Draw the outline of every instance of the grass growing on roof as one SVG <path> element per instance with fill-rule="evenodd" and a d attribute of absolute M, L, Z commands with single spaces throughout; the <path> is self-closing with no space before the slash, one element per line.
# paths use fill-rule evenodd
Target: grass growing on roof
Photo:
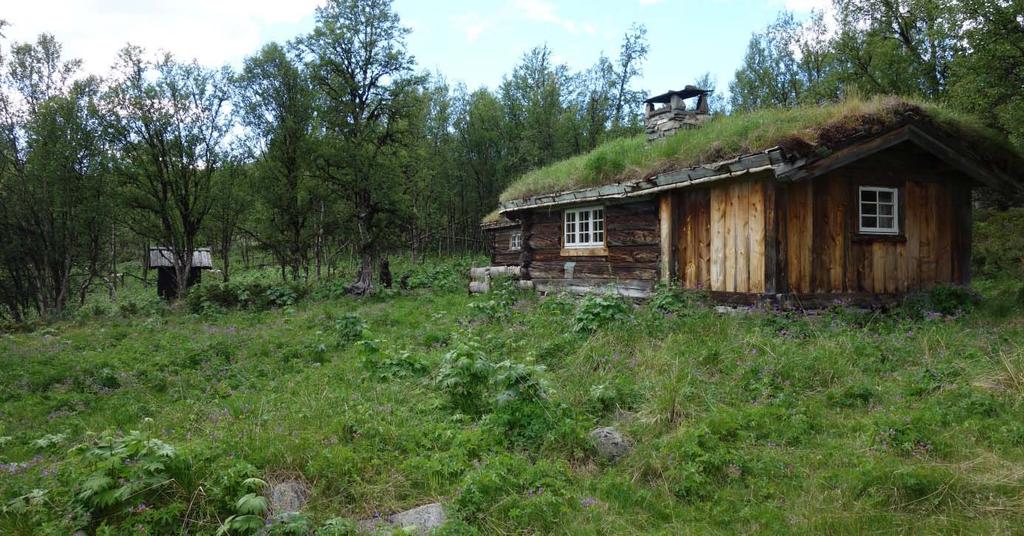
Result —
<path fill-rule="evenodd" d="M 714 162 L 779 146 L 804 148 L 841 142 L 844 135 L 856 132 L 862 128 L 881 129 L 898 124 L 909 113 L 933 124 L 943 130 L 982 147 L 982 153 L 989 152 L 1001 158 L 1014 152 L 999 135 L 981 125 L 975 118 L 959 114 L 937 105 L 915 100 L 891 97 L 877 97 L 869 100 L 853 98 L 835 104 L 758 110 L 753 112 L 716 117 L 698 129 L 684 130 L 666 139 L 649 144 L 644 135 L 610 141 L 587 153 L 529 172 L 511 184 L 500 197 L 502 202 L 543 194 L 593 187 L 642 178 L 665 171 Z"/>

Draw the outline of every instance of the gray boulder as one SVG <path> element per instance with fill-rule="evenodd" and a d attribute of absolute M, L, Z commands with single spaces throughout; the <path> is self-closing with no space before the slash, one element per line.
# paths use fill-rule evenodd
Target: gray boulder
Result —
<path fill-rule="evenodd" d="M 623 434 L 613 427 L 602 427 L 594 430 L 588 435 L 598 456 L 606 460 L 614 461 L 628 454 L 632 449 L 634 445 L 633 441 L 627 436 Z"/>
<path fill-rule="evenodd" d="M 425 535 L 444 524 L 446 520 L 446 515 L 444 509 L 440 503 L 432 503 L 391 515 L 388 519 L 389 523 L 395 528 L 400 529 L 415 527 L 418 534 Z"/>
<path fill-rule="evenodd" d="M 419 507 L 387 516 L 361 520 L 358 524 L 361 531 L 376 534 L 388 534 L 400 529 L 413 529 L 417 535 L 426 535 L 446 522 L 446 515 L 441 503 L 431 503 Z"/>
<path fill-rule="evenodd" d="M 272 485 L 268 494 L 270 512 L 275 515 L 291 512 L 300 512 L 305 505 L 309 497 L 309 488 L 303 483 L 296 480 L 285 480 Z"/>

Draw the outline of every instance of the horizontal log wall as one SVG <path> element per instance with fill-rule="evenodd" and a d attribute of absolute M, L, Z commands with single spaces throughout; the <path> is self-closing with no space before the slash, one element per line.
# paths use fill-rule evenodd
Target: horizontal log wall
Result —
<path fill-rule="evenodd" d="M 521 261 L 521 250 L 510 250 L 511 237 L 514 232 L 520 232 L 520 227 L 505 227 L 507 228 L 490 229 L 486 231 L 488 237 L 491 254 L 491 266 L 508 266 L 519 265 Z"/>
<path fill-rule="evenodd" d="M 629 296 L 643 296 L 650 292 L 658 281 L 660 260 L 658 207 L 655 199 L 634 202 L 604 205 L 606 255 L 562 256 L 562 208 L 535 209 L 523 217 L 528 276 L 535 282 L 535 287 L 541 290 L 618 289 Z"/>

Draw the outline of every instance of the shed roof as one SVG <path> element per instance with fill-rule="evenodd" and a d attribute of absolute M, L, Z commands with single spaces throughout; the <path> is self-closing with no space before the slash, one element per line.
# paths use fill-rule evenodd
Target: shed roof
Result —
<path fill-rule="evenodd" d="M 611 141 L 588 153 L 530 172 L 512 183 L 501 196 L 501 213 L 533 207 L 565 204 L 601 198 L 634 196 L 753 172 L 772 170 L 778 178 L 798 179 L 822 172 L 822 163 L 842 161 L 840 157 L 859 145 L 880 146 L 879 139 L 888 143 L 914 142 L 980 181 L 999 186 L 1023 187 L 1018 170 L 1024 168 L 1024 159 L 1003 138 L 968 116 L 958 115 L 936 105 L 890 97 L 850 101 L 830 105 L 764 110 L 714 119 L 698 129 L 687 130 L 649 145 L 642 136 Z"/>
<path fill-rule="evenodd" d="M 165 247 L 149 247 L 147 259 L 149 268 L 168 267 L 173 267 L 173 249 Z M 211 248 L 198 248 L 193 251 L 192 260 L 192 267 L 197 268 L 208 269 L 213 268 Z"/>
<path fill-rule="evenodd" d="M 517 226 L 519 223 L 508 218 L 502 214 L 501 214 L 499 210 L 495 210 L 485 216 L 481 221 L 481 227 L 485 229 L 496 229 Z"/>
<path fill-rule="evenodd" d="M 687 99 L 705 94 L 711 93 L 711 91 L 698 88 L 692 85 L 687 85 L 684 89 L 669 91 L 663 94 L 651 97 L 645 100 L 644 103 L 665 104 L 670 102 L 672 96 L 678 96 L 683 99 Z"/>

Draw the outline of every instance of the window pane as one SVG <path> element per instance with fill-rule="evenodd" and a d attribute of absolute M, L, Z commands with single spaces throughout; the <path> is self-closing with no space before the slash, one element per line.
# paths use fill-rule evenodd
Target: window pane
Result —
<path fill-rule="evenodd" d="M 582 244 L 590 242 L 589 233 L 589 220 L 581 217 L 579 225 L 579 233 L 578 242 Z"/>
<path fill-rule="evenodd" d="M 863 216 L 861 219 L 861 228 L 875 228 L 877 225 L 877 218 L 872 216 Z"/>
<path fill-rule="evenodd" d="M 882 192 L 877 192 L 878 196 L 878 201 L 882 203 L 892 203 L 893 199 L 893 192 L 889 191 L 880 191 Z"/>
<path fill-rule="evenodd" d="M 865 201 L 874 202 L 877 200 L 877 192 L 873 190 L 861 190 L 861 201 Z"/>
<path fill-rule="evenodd" d="M 878 221 L 878 227 L 884 229 L 894 229 L 894 218 L 890 216 L 891 217 L 880 217 Z"/>
<path fill-rule="evenodd" d="M 873 215 L 877 214 L 878 205 L 871 203 L 862 203 L 862 215 Z"/>
<path fill-rule="evenodd" d="M 883 204 L 878 206 L 879 214 L 885 216 L 893 216 L 893 205 L 889 204 Z"/>

